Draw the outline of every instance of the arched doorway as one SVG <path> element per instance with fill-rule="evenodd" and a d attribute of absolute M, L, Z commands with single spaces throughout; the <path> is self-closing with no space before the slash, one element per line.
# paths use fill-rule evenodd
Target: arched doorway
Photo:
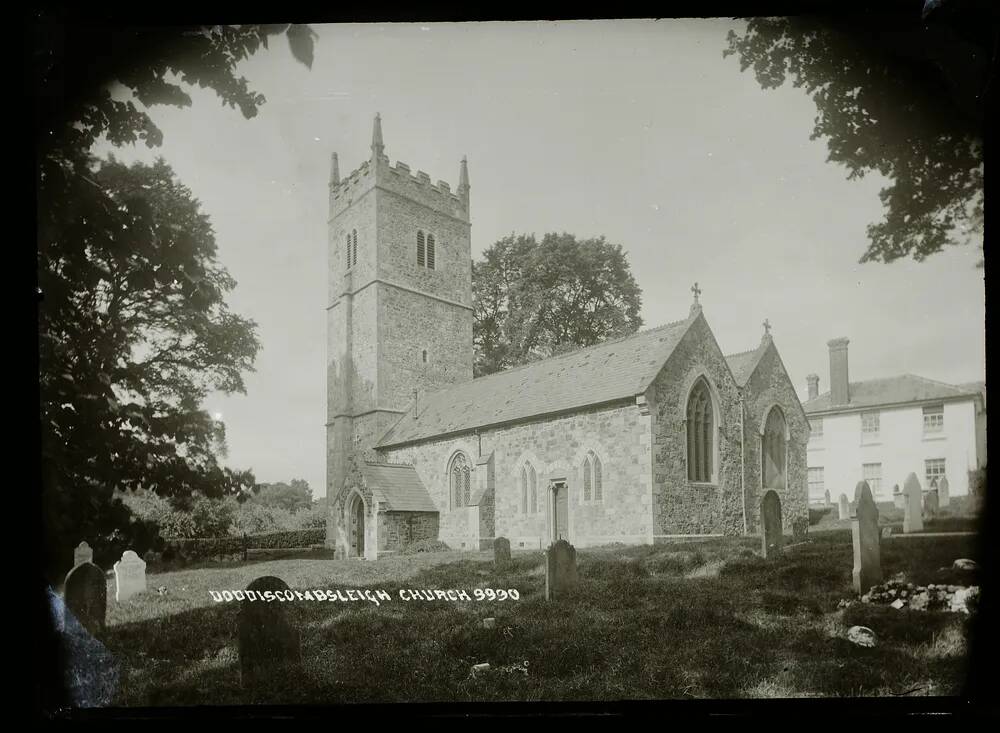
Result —
<path fill-rule="evenodd" d="M 769 411 L 764 427 L 762 438 L 762 470 L 761 474 L 763 490 L 772 489 L 779 491 L 785 490 L 786 484 L 786 475 L 787 467 L 786 452 L 788 435 L 785 419 L 781 410 L 776 406 Z"/>
<path fill-rule="evenodd" d="M 354 493 L 349 508 L 350 544 L 351 556 L 364 558 L 365 554 L 365 508 L 363 498 L 359 495 Z"/>

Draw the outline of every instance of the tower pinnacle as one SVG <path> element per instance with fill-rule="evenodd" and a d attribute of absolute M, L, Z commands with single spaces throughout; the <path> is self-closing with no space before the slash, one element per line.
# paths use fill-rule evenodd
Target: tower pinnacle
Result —
<path fill-rule="evenodd" d="M 373 134 L 371 148 L 374 157 L 380 157 L 384 156 L 384 148 L 380 114 L 376 112 L 373 128 Z"/>
<path fill-rule="evenodd" d="M 337 186 L 340 182 L 338 155 L 335 151 L 331 155 L 330 185 Z"/>
<path fill-rule="evenodd" d="M 468 171 L 467 160 L 465 156 L 463 156 L 460 166 L 460 170 L 459 191 L 466 190 L 470 188 Z"/>

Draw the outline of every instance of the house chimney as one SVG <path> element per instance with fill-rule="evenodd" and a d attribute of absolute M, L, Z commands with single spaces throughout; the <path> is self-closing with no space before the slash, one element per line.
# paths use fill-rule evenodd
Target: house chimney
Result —
<path fill-rule="evenodd" d="M 848 372 L 848 337 L 833 338 L 828 343 L 830 362 L 830 387 L 831 405 L 844 405 L 850 402 Z"/>
<path fill-rule="evenodd" d="M 808 388 L 808 399 L 812 400 L 818 397 L 819 391 L 819 376 L 815 374 L 810 374 L 806 376 Z"/>

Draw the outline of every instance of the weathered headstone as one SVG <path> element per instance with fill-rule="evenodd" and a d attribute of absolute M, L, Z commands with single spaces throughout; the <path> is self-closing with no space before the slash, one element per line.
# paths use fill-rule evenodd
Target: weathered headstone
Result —
<path fill-rule="evenodd" d="M 923 530 L 922 511 L 922 490 L 919 481 L 914 473 L 910 473 L 904 482 L 903 491 L 905 499 L 903 529 L 904 533 L 918 532 Z"/>
<path fill-rule="evenodd" d="M 775 491 L 769 490 L 764 495 L 761 501 L 760 513 L 762 528 L 762 553 L 765 559 L 781 555 L 783 544 L 781 504 L 780 499 Z"/>
<path fill-rule="evenodd" d="M 510 541 L 504 537 L 497 537 L 494 541 L 494 561 L 496 567 L 505 567 L 509 565 L 511 561 Z"/>
<path fill-rule="evenodd" d="M 865 593 L 873 586 L 881 582 L 882 578 L 880 559 L 880 532 L 878 524 L 879 512 L 867 482 L 863 480 L 856 485 L 855 494 L 856 515 L 852 520 L 852 531 L 854 562 L 853 573 L 853 589 L 860 595 Z"/>
<path fill-rule="evenodd" d="M 552 543 L 546 551 L 546 574 L 545 597 L 547 601 L 559 597 L 566 591 L 576 585 L 578 578 L 576 563 L 576 550 L 565 538 Z"/>
<path fill-rule="evenodd" d="M 242 685 L 246 688 L 252 688 L 276 675 L 282 674 L 289 666 L 301 663 L 301 636 L 289 617 L 290 604 L 286 602 L 270 602 L 263 600 L 263 594 L 268 592 L 286 594 L 292 594 L 289 586 L 282 580 L 274 576 L 264 576 L 254 580 L 248 585 L 239 611 L 238 632 L 239 653 Z"/>
<path fill-rule="evenodd" d="M 950 502 L 950 487 L 946 476 L 942 476 L 938 485 L 938 494 L 939 506 L 942 508 L 949 506 Z"/>
<path fill-rule="evenodd" d="M 829 490 L 825 490 L 824 493 L 824 502 L 825 506 L 829 507 L 832 506 L 830 493 Z"/>
<path fill-rule="evenodd" d="M 123 554 L 121 559 L 114 564 L 114 569 L 116 584 L 116 592 L 115 599 L 119 602 L 125 601 L 133 596 L 146 591 L 146 564 L 133 550 L 126 550 Z"/>
<path fill-rule="evenodd" d="M 893 486 L 893 496 L 894 504 L 897 509 L 905 509 L 905 495 L 900 489 L 898 484 Z"/>
<path fill-rule="evenodd" d="M 842 493 L 840 496 L 838 507 L 840 520 L 850 519 L 850 504 L 847 495 Z"/>
<path fill-rule="evenodd" d="M 104 572 L 92 563 L 88 562 L 77 565 L 67 574 L 64 585 L 64 627 L 69 633 L 77 623 L 92 635 L 103 632 L 106 624 L 107 586 Z"/>
<path fill-rule="evenodd" d="M 82 541 L 74 550 L 74 566 L 84 563 L 93 563 L 93 550 L 86 541 Z"/>
<path fill-rule="evenodd" d="M 937 516 L 939 509 L 939 494 L 937 489 L 933 489 L 926 494 L 923 499 L 923 505 L 924 513 L 927 518 L 933 518 Z"/>

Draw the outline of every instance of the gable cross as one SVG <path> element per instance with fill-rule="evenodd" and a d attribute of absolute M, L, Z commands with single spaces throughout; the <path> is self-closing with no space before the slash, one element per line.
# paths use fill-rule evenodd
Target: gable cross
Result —
<path fill-rule="evenodd" d="M 702 291 L 699 287 L 697 282 L 690 288 L 694 295 L 694 304 L 698 304 L 699 300 L 699 296 Z"/>
<path fill-rule="evenodd" d="M 765 333 L 764 335 L 769 337 L 770 333 L 771 325 L 769 321 L 769 319 L 765 319 L 762 324 L 764 328 Z"/>

